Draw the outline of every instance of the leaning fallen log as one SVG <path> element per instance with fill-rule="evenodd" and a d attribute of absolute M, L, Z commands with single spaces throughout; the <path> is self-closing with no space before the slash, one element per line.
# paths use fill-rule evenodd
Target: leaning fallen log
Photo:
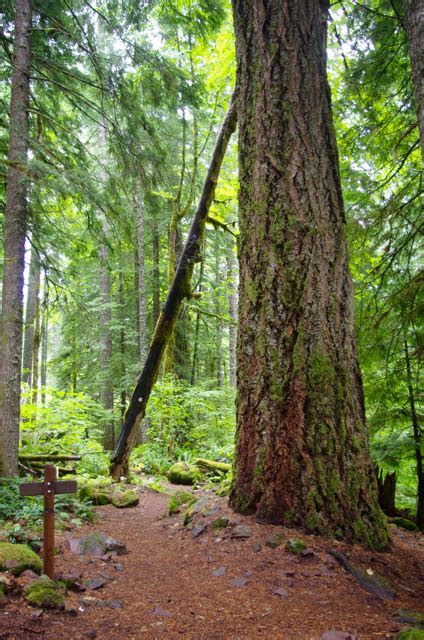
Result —
<path fill-rule="evenodd" d="M 218 472 L 225 474 L 231 469 L 231 465 L 227 463 L 220 462 L 201 458 L 195 459 L 195 464 L 198 468 L 200 472 L 206 475 L 213 474 Z"/>
<path fill-rule="evenodd" d="M 40 473 L 42 473 L 45 465 L 44 462 L 30 461 L 32 462 L 28 462 L 29 467 Z M 66 474 L 76 475 L 77 471 L 73 468 L 60 467 L 56 467 L 59 476 L 62 476 Z"/>
<path fill-rule="evenodd" d="M 138 428 L 146 410 L 147 403 L 156 380 L 165 350 L 173 331 L 183 299 L 192 297 L 191 281 L 195 263 L 200 261 L 205 232 L 205 226 L 213 200 L 221 166 L 230 138 L 236 127 L 237 119 L 235 100 L 233 96 L 225 119 L 218 136 L 210 165 L 203 186 L 200 198 L 180 260 L 164 306 L 158 320 L 143 370 L 138 380 L 130 401 L 119 437 L 111 458 L 111 475 L 115 479 L 128 475 L 128 467 L 130 454 L 136 440 Z"/>

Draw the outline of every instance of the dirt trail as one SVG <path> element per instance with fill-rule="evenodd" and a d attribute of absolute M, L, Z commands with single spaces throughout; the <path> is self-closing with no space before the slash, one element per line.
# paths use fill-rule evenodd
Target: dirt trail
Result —
<path fill-rule="evenodd" d="M 225 530 L 215 534 L 210 528 L 196 539 L 182 523 L 181 514 L 166 518 L 169 497 L 149 491 L 142 491 L 139 507 L 122 511 L 110 506 L 98 508 L 100 516 L 95 525 L 74 531 L 73 536 L 95 530 L 108 534 L 125 543 L 130 553 L 110 561 L 82 558 L 71 554 L 65 539 L 61 540 L 62 552 L 57 560 L 57 569 L 83 568 L 83 579 L 105 575 L 112 580 L 98 590 L 69 594 L 78 615 L 64 612 L 45 612 L 39 617 L 18 596 L 0 612 L 0 640 L 69 639 L 95 638 L 113 640 L 180 638 L 196 640 L 252 639 L 319 640 L 324 632 L 335 629 L 356 635 L 358 639 L 391 638 L 402 626 L 393 619 L 393 613 L 400 608 L 418 609 L 424 595 L 422 582 L 423 538 L 403 531 L 396 535 L 395 548 L 391 553 L 373 554 L 356 546 L 352 549 L 342 544 L 336 545 L 339 551 L 352 552 L 352 557 L 363 566 L 384 574 L 396 592 L 395 601 L 382 601 L 364 591 L 327 553 L 334 545 L 328 541 L 291 530 L 283 530 L 286 539 L 301 536 L 315 554 L 300 558 L 284 551 L 284 544 L 278 548 L 269 548 L 262 543 L 280 528 L 255 523 L 252 518 L 231 514 L 224 499 L 207 496 L 219 517 L 225 516 L 251 527 L 252 537 L 235 541 Z M 86 597 L 94 599 L 91 605 L 83 604 Z"/>

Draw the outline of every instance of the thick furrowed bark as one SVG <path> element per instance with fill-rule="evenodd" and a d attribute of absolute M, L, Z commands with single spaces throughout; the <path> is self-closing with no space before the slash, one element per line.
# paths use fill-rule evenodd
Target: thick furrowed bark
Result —
<path fill-rule="evenodd" d="M 326 75 L 326 26 L 328 2 L 312 0 L 233 0 L 236 37 L 240 180 L 239 203 L 240 233 L 239 239 L 240 285 L 238 349 L 237 447 L 231 505 L 241 512 L 254 512 L 259 520 L 300 527 L 315 533 L 366 542 L 375 547 L 385 546 L 389 535 L 377 501 L 376 483 L 369 453 L 361 378 L 354 335 L 353 294 L 344 229 L 343 205 L 329 90 Z"/>
<path fill-rule="evenodd" d="M 424 49 L 423 45 L 424 33 L 424 0 L 405 0 L 405 21 L 412 72 L 415 97 L 422 157 L 424 162 L 424 62 Z"/>
<path fill-rule="evenodd" d="M 111 460 L 111 474 L 115 479 L 127 474 L 130 454 L 140 422 L 145 414 L 147 403 L 156 380 L 161 362 L 170 336 L 174 328 L 182 301 L 191 296 L 191 279 L 195 263 L 199 261 L 205 230 L 205 225 L 210 207 L 213 199 L 223 159 L 231 136 L 235 129 L 237 120 L 234 97 L 233 95 L 227 115 L 220 130 L 206 178 L 204 182 L 200 199 L 184 248 L 183 252 L 163 309 L 158 320 L 144 367 L 132 396 L 118 441 Z"/>

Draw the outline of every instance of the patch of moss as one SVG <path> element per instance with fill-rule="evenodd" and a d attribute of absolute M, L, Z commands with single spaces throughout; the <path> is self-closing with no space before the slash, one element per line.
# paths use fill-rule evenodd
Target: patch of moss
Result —
<path fill-rule="evenodd" d="M 112 494 L 111 498 L 111 502 L 115 507 L 120 508 L 127 508 L 139 505 L 139 496 L 138 492 L 132 489 L 128 489 L 124 491 L 118 491 Z"/>
<path fill-rule="evenodd" d="M 0 571 L 10 570 L 15 576 L 19 576 L 25 570 L 30 569 L 36 573 L 40 573 L 42 568 L 42 562 L 38 555 L 25 544 L 15 544 L 4 542 L 0 543 Z"/>
<path fill-rule="evenodd" d="M 284 538 L 284 533 L 282 532 L 277 532 L 268 538 L 265 543 L 266 546 L 272 548 L 276 548 L 280 546 L 283 542 Z"/>
<path fill-rule="evenodd" d="M 180 461 L 174 464 L 169 470 L 167 476 L 169 481 L 174 484 L 187 485 L 193 485 L 197 482 L 202 478 L 201 474 L 196 466 L 185 463 Z"/>
<path fill-rule="evenodd" d="M 289 539 L 286 544 L 284 549 L 290 553 L 296 554 L 300 553 L 306 549 L 306 544 L 303 539 L 298 538 L 294 538 L 296 539 Z"/>
<path fill-rule="evenodd" d="M 64 596 L 67 590 L 61 582 L 52 580 L 46 576 L 43 576 L 29 583 L 24 589 L 24 598 L 32 605 L 40 608 L 57 609 L 64 609 Z"/>
<path fill-rule="evenodd" d="M 170 516 L 180 511 L 180 507 L 184 505 L 190 505 L 195 502 L 196 498 L 192 493 L 181 491 L 179 491 L 170 496 L 169 507 L 168 512 Z"/>
<path fill-rule="evenodd" d="M 396 640 L 424 640 L 424 630 L 416 628 L 408 628 L 410 629 L 405 629 L 399 632 L 396 637 Z"/>
<path fill-rule="evenodd" d="M 412 521 L 406 518 L 400 517 L 394 517 L 390 519 L 390 522 L 394 524 L 398 527 L 402 528 L 409 531 L 418 531 L 418 528 L 416 524 Z"/>
<path fill-rule="evenodd" d="M 218 518 L 212 522 L 212 529 L 215 531 L 219 531 L 225 528 L 229 525 L 229 520 L 230 519 L 222 517 Z"/>

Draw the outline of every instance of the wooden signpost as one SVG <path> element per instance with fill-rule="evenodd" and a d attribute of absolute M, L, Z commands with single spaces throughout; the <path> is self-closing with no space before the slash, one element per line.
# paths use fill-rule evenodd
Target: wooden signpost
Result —
<path fill-rule="evenodd" d="M 54 498 L 55 494 L 68 494 L 77 492 L 77 481 L 58 481 L 56 465 L 50 464 L 46 464 L 44 470 L 44 482 L 32 482 L 20 484 L 20 496 L 31 496 L 44 495 L 44 527 L 43 550 L 43 570 L 46 575 L 53 579 L 54 577 Z"/>

